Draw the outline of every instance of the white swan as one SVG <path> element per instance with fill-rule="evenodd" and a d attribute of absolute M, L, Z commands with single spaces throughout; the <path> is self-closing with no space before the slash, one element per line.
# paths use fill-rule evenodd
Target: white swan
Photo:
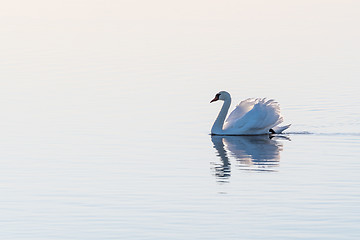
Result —
<path fill-rule="evenodd" d="M 212 127 L 211 132 L 212 135 L 258 135 L 274 133 L 280 133 L 291 126 L 289 125 L 280 127 L 278 126 L 283 120 L 280 114 L 280 108 L 278 103 L 273 100 L 268 100 L 264 98 L 251 99 L 251 98 L 242 101 L 229 115 L 227 119 L 226 118 L 231 102 L 231 97 L 229 93 L 225 91 L 218 92 L 214 99 L 209 103 L 219 100 L 225 101 Z"/>

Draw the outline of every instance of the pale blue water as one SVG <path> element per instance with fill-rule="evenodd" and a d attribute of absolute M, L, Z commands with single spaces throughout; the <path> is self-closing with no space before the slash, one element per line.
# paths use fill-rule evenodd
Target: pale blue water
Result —
<path fill-rule="evenodd" d="M 185 1 L 174 6 L 157 0 L 151 5 L 144 1 L 138 3 L 110 1 L 105 5 L 92 0 L 86 4 L 79 0 L 66 3 L 22 2 L 22 9 L 8 2 L 0 22 L 4 36 L 1 41 L 0 136 L 0 238 L 9 240 L 28 239 L 313 239 L 360 239 L 360 148 L 359 43 L 357 3 L 327 3 L 326 9 L 320 1 L 286 3 L 278 1 L 267 3 L 260 1 L 245 3 L 231 1 L 226 5 L 196 1 Z M 286 124 L 293 123 L 287 134 L 275 137 L 211 137 L 208 133 L 221 105 L 209 102 L 220 89 L 230 91 L 235 104 L 248 97 L 272 97 L 280 103 Z"/>

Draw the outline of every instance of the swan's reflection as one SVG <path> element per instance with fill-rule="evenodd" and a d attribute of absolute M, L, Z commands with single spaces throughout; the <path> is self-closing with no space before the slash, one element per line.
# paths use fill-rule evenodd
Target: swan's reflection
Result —
<path fill-rule="evenodd" d="M 283 148 L 282 142 L 275 140 L 281 138 L 291 140 L 286 137 L 281 136 L 277 137 L 270 137 L 267 135 L 262 135 L 260 136 L 211 136 L 214 147 L 217 151 L 221 161 L 219 164 L 214 163 L 215 175 L 220 182 L 227 182 L 231 174 L 230 158 L 235 158 L 237 162 L 237 166 L 242 170 L 263 171 L 276 171 L 276 167 L 279 167 L 280 156 L 280 152 Z"/>

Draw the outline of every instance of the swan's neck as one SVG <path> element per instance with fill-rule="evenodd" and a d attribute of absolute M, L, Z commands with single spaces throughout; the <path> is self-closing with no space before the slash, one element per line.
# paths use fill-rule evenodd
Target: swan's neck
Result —
<path fill-rule="evenodd" d="M 226 118 L 229 108 L 231 104 L 231 99 L 226 99 L 228 100 L 225 100 L 219 113 L 212 127 L 211 132 L 213 134 L 220 134 L 223 132 L 223 128 L 224 122 Z"/>

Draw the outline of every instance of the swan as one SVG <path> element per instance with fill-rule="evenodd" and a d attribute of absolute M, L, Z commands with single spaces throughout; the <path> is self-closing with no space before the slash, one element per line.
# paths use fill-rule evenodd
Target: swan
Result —
<path fill-rule="evenodd" d="M 240 102 L 236 107 L 229 115 L 227 119 L 226 118 L 231 102 L 231 97 L 229 93 L 225 91 L 221 91 L 216 94 L 214 99 L 209 102 L 211 103 L 220 100 L 224 101 L 221 109 L 211 129 L 211 135 L 252 135 L 275 134 L 281 133 L 285 130 L 290 127 L 291 124 L 284 126 L 277 126 L 284 120 L 280 114 L 280 108 L 278 103 L 273 100 L 268 100 L 265 98 L 255 98 L 257 99 L 250 98 Z"/>

